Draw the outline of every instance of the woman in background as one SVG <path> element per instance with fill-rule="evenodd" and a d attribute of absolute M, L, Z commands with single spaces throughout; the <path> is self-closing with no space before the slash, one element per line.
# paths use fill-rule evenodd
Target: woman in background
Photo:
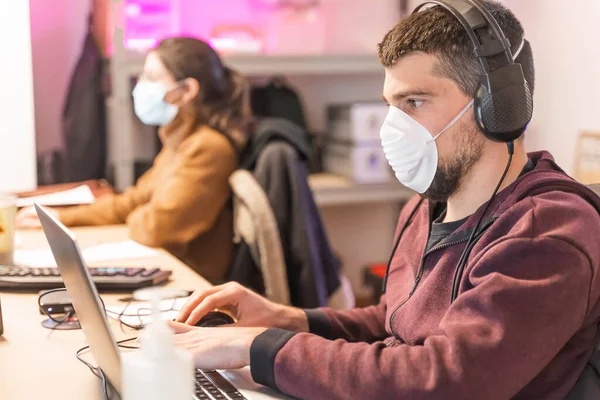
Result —
<path fill-rule="evenodd" d="M 120 194 L 99 199 L 96 204 L 53 210 L 61 222 L 68 226 L 127 224 L 132 239 L 144 245 L 165 248 L 192 267 L 204 277 L 214 283 L 224 280 L 230 261 L 232 250 L 232 217 L 229 205 L 230 193 L 228 178 L 237 167 L 238 156 L 246 142 L 245 128 L 249 118 L 249 110 L 246 103 L 246 81 L 241 75 L 225 66 L 215 51 L 206 43 L 196 39 L 179 37 L 164 40 L 147 55 L 143 72 L 133 94 L 136 115 L 147 125 L 160 125 L 159 135 L 164 147 L 154 161 L 153 167 L 140 178 L 134 186 Z M 40 226 L 35 213 L 30 209 L 25 209 L 18 214 L 18 224 L 22 227 Z"/>

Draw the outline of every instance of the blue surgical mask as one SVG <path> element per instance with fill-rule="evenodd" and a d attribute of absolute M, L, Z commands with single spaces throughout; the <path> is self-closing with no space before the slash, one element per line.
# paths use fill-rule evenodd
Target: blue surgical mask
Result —
<path fill-rule="evenodd" d="M 178 107 L 172 104 L 167 103 L 164 98 L 167 93 L 171 88 L 168 86 L 159 82 L 153 82 L 145 80 L 140 80 L 137 84 L 133 91 L 134 107 L 137 116 L 145 125 L 152 125 L 165 126 L 172 122 L 178 112 Z"/>

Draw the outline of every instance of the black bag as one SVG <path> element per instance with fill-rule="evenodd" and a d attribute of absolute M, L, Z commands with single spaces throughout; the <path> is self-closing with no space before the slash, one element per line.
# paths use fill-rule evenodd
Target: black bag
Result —
<path fill-rule="evenodd" d="M 257 117 L 268 117 L 284 119 L 294 123 L 305 131 L 307 130 L 307 126 L 304 112 L 300 97 L 292 87 L 285 83 L 284 79 L 275 77 L 265 86 L 252 88 L 251 93 L 251 103 L 253 115 Z"/>

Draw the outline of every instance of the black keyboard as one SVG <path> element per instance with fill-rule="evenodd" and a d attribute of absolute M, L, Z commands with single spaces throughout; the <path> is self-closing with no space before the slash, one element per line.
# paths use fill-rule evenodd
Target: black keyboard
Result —
<path fill-rule="evenodd" d="M 148 286 L 160 284 L 168 280 L 172 272 L 155 268 L 130 268 L 108 267 L 100 267 L 96 268 L 89 268 L 90 275 L 98 290 L 132 290 Z M 0 289 L 8 289 L 37 290 L 64 287 L 63 281 L 57 268 L 37 268 L 17 266 L 0 266 Z"/>
<path fill-rule="evenodd" d="M 198 400 L 235 400 L 246 399 L 228 380 L 217 371 L 213 370 L 196 370 L 195 377 L 196 381 L 194 398 Z"/>

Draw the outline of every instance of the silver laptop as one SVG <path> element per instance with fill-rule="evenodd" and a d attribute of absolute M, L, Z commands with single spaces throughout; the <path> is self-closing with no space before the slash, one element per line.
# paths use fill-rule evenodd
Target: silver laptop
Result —
<path fill-rule="evenodd" d="M 35 203 L 35 208 L 54 257 L 84 334 L 97 364 L 113 387 L 118 393 L 122 393 L 120 352 L 109 325 L 96 288 L 92 280 L 74 236 L 68 229 L 46 211 L 43 207 Z M 236 400 L 245 398 L 251 400 L 285 399 L 289 398 L 269 388 L 256 384 L 252 379 L 249 368 L 239 370 L 221 371 L 196 371 L 196 393 L 193 398 L 200 400 L 209 399 L 213 400 L 228 399 Z"/>

